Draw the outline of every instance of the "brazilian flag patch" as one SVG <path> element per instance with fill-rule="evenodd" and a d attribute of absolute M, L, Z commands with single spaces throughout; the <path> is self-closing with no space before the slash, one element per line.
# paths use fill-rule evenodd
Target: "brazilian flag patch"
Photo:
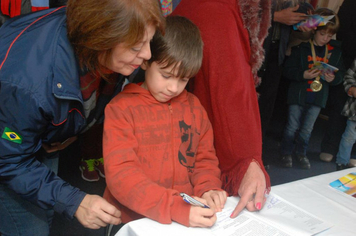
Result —
<path fill-rule="evenodd" d="M 4 131 L 1 137 L 2 138 L 6 140 L 8 140 L 15 143 L 21 144 L 22 142 L 22 137 L 17 133 L 13 131 L 7 127 L 5 127 Z"/>

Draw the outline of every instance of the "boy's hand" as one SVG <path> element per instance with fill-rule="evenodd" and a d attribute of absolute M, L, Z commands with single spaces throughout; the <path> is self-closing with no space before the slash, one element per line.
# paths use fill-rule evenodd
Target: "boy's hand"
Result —
<path fill-rule="evenodd" d="M 213 209 L 217 212 L 219 212 L 223 209 L 227 199 L 227 194 L 225 191 L 212 190 L 205 192 L 202 196 L 202 198 L 206 200 L 209 207 Z"/>
<path fill-rule="evenodd" d="M 325 73 L 324 79 L 329 83 L 331 82 L 335 79 L 335 75 L 332 73 Z"/>
<path fill-rule="evenodd" d="M 189 219 L 189 223 L 190 227 L 209 227 L 213 226 L 217 219 L 215 212 L 213 208 L 207 209 L 209 208 L 203 208 L 198 206 L 194 206 L 192 205 L 190 209 Z M 203 198 L 193 197 L 197 200 L 207 205 L 208 205 L 207 201 Z"/>
<path fill-rule="evenodd" d="M 310 70 L 305 70 L 303 75 L 304 79 L 312 79 L 320 75 L 318 74 L 320 73 L 318 69 L 308 69 Z"/>
<path fill-rule="evenodd" d="M 356 97 L 356 87 L 350 87 L 350 89 L 348 91 L 348 95 L 354 97 Z"/>

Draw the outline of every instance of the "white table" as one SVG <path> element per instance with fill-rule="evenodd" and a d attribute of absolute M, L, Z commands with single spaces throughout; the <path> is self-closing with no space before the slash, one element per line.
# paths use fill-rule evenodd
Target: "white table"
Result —
<path fill-rule="evenodd" d="M 329 186 L 329 183 L 351 172 L 356 172 L 356 168 L 352 168 L 304 179 L 272 187 L 272 192 L 276 194 L 284 199 L 318 217 L 325 221 L 332 223 L 334 226 L 327 230 L 318 234 L 318 235 L 352 236 L 356 236 L 356 199 L 340 191 L 334 189 Z M 165 225 L 146 218 L 134 221 L 123 226 L 116 236 L 141 236 L 156 235 L 183 236 L 197 236 L 201 235 L 208 236 L 212 235 L 209 229 L 203 228 L 189 228 L 174 222 L 169 225 Z"/>
<path fill-rule="evenodd" d="M 356 199 L 340 191 L 333 189 L 329 186 L 329 183 L 351 172 L 356 172 L 356 168 L 351 168 L 317 176 L 272 187 L 272 191 L 278 195 L 301 208 L 306 210 L 324 220 L 334 224 L 334 226 L 328 230 L 317 235 L 353 236 L 356 236 Z"/>

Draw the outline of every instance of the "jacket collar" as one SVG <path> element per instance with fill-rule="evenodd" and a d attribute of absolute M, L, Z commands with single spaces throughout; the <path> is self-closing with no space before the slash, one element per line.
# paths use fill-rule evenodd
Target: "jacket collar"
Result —
<path fill-rule="evenodd" d="M 52 93 L 58 98 L 63 99 L 71 99 L 83 102 L 82 95 L 80 89 L 80 85 L 79 76 L 80 72 L 78 68 L 79 68 L 79 64 L 72 47 L 68 39 L 67 34 L 66 25 L 64 24 L 58 34 L 58 42 L 56 45 L 54 54 L 53 75 Z"/>

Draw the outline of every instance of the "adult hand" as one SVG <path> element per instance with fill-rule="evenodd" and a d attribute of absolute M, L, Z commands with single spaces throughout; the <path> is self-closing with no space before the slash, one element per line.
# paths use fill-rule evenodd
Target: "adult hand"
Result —
<path fill-rule="evenodd" d="M 209 227 L 213 226 L 217 219 L 215 212 L 213 208 L 203 208 L 199 206 L 194 206 L 192 205 L 190 209 L 189 219 L 189 223 L 190 227 Z M 197 200 L 205 204 L 208 204 L 206 200 L 202 198 L 194 197 Z"/>
<path fill-rule="evenodd" d="M 220 212 L 223 209 L 227 199 L 227 193 L 224 191 L 215 190 L 211 190 L 206 192 L 202 195 L 202 198 L 206 200 L 209 207 L 215 209 L 216 212 Z"/>
<path fill-rule="evenodd" d="M 49 144 L 42 143 L 42 146 L 47 153 L 50 153 L 62 150 L 69 146 L 71 144 L 75 141 L 77 140 L 77 136 L 75 136 L 70 138 L 69 138 L 62 142 L 57 142 Z"/>
<path fill-rule="evenodd" d="M 307 18 L 307 15 L 303 13 L 294 12 L 298 10 L 299 6 L 298 4 L 297 6 L 289 8 L 283 9 L 284 10 L 274 12 L 274 21 L 277 22 L 287 25 L 293 25 Z"/>
<path fill-rule="evenodd" d="M 325 77 L 324 75 L 325 80 L 329 83 L 333 81 L 335 79 L 335 75 L 332 73 L 325 73 Z"/>
<path fill-rule="evenodd" d="M 312 79 L 318 76 L 319 76 L 320 72 L 318 69 L 308 69 L 310 70 L 305 70 L 303 74 L 304 79 Z"/>
<path fill-rule="evenodd" d="M 91 195 L 87 194 L 82 201 L 79 206 L 75 214 L 75 216 L 82 225 L 87 228 L 94 229 L 99 229 L 100 227 L 104 227 L 109 224 L 117 225 L 121 223 L 121 212 L 101 197 L 97 195 Z"/>
<path fill-rule="evenodd" d="M 263 172 L 259 166 L 256 162 L 252 161 L 249 166 L 241 182 L 240 187 L 238 191 L 240 198 L 240 200 L 237 205 L 230 217 L 234 218 L 245 208 L 250 211 L 254 211 L 262 209 L 263 206 L 266 200 L 266 195 L 265 197 L 266 189 L 266 180 Z"/>
<path fill-rule="evenodd" d="M 299 26 L 298 29 L 299 30 L 303 32 L 309 32 L 313 30 L 316 30 L 318 28 L 316 27 L 310 28 L 306 26 Z"/>

